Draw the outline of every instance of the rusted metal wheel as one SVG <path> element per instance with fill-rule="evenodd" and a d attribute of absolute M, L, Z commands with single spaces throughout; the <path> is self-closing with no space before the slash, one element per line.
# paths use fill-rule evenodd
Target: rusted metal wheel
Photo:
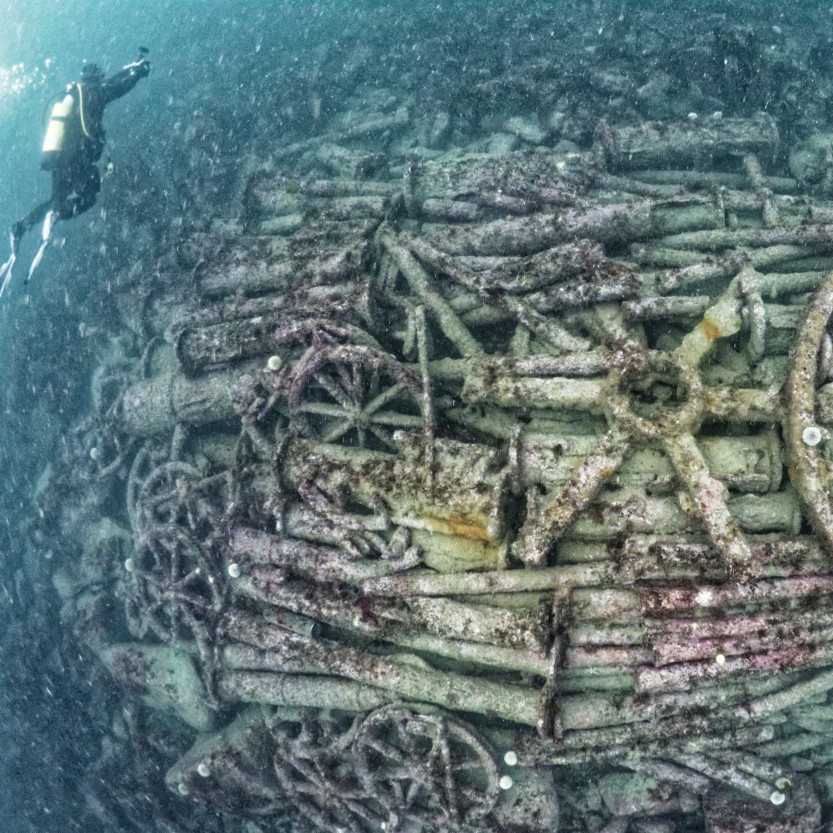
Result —
<path fill-rule="evenodd" d="M 420 431 L 424 428 L 421 385 L 418 376 L 390 355 L 366 346 L 330 346 L 316 351 L 300 362 L 295 371 L 289 395 L 289 402 L 293 420 L 301 433 L 324 442 L 389 451 L 394 449 L 393 434 L 400 429 Z"/>
<path fill-rule="evenodd" d="M 171 644 L 179 644 L 190 639 L 207 640 L 210 619 L 222 609 L 225 597 L 225 584 L 219 567 L 206 549 L 179 527 L 155 527 L 145 531 L 142 543 L 131 562 L 127 565 L 123 591 L 127 617 L 134 635 L 141 636 L 149 632 L 158 638 Z"/>
<path fill-rule="evenodd" d="M 487 816 L 495 806 L 499 792 L 498 773 L 492 754 L 471 728 L 440 710 L 426 707 L 393 705 L 384 707 L 368 715 L 358 729 L 353 745 L 360 776 L 370 792 L 390 811 L 387 831 L 401 830 L 403 825 L 419 821 L 421 830 L 435 830 L 447 825 L 453 830 L 458 825 L 476 822 Z"/>
<path fill-rule="evenodd" d="M 789 466 L 789 476 L 813 529 L 829 552 L 833 553 L 833 506 L 830 489 L 833 472 L 824 451 L 830 440 L 827 431 L 818 424 L 831 421 L 831 413 L 824 414 L 819 400 L 817 386 L 820 362 L 833 310 L 833 271 L 822 284 L 808 307 L 793 348 L 791 369 L 785 388 L 786 412 L 784 426 L 784 436 Z"/>

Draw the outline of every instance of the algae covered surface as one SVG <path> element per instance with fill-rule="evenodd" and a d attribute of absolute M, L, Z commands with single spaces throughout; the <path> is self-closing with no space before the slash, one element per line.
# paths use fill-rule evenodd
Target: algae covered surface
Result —
<path fill-rule="evenodd" d="M 10 25 L 0 49 L 0 208 L 10 224 L 43 196 L 37 166 L 44 107 L 92 59 L 112 74 L 146 44 L 154 70 L 136 92 L 109 107 L 105 118 L 113 167 L 94 209 L 58 226 L 31 284 L 17 274 L 0 306 L 3 388 L 0 553 L 0 818 L 8 831 L 471 833 L 812 833 L 833 825 L 833 507 L 830 493 L 833 416 L 833 13 L 825 6 L 703 3 L 689 10 L 658 2 L 277 2 L 230 7 L 157 1 L 139 9 L 113 4 L 108 17 L 81 2 L 0 7 Z"/>

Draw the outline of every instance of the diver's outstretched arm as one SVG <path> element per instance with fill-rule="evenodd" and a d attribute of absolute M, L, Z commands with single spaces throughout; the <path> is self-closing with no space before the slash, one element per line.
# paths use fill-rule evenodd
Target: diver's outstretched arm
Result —
<path fill-rule="evenodd" d="M 150 61 L 145 58 L 127 65 L 121 70 L 102 83 L 103 101 L 107 104 L 129 92 L 138 82 L 142 78 L 147 76 L 150 71 Z"/>

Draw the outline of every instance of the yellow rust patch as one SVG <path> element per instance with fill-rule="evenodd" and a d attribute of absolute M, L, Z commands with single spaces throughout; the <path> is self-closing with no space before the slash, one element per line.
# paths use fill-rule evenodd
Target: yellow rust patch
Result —
<path fill-rule="evenodd" d="M 485 521 L 479 517 L 468 513 L 456 512 L 444 517 L 433 515 L 420 515 L 419 520 L 429 529 L 445 534 L 458 536 L 478 541 L 489 543 L 490 539 Z"/>
<path fill-rule="evenodd" d="M 701 323 L 701 327 L 705 336 L 708 340 L 713 341 L 722 337 L 722 332 L 719 327 L 708 319 L 704 319 Z"/>

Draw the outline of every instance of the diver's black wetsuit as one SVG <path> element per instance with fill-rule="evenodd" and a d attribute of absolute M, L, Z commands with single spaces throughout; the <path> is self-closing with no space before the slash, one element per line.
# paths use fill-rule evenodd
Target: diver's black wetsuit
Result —
<path fill-rule="evenodd" d="M 105 81 L 96 73 L 84 74 L 80 82 L 68 85 L 67 92 L 74 100 L 72 115 L 66 124 L 63 147 L 59 156 L 52 166 L 52 197 L 37 206 L 25 217 L 13 225 L 13 235 L 19 239 L 30 229 L 41 222 L 50 210 L 54 210 L 58 218 L 66 220 L 85 212 L 95 204 L 101 183 L 100 173 L 96 164 L 101 157 L 104 146 L 103 112 L 106 105 L 129 92 L 150 70 L 149 62 L 144 60 L 128 66 Z"/>

